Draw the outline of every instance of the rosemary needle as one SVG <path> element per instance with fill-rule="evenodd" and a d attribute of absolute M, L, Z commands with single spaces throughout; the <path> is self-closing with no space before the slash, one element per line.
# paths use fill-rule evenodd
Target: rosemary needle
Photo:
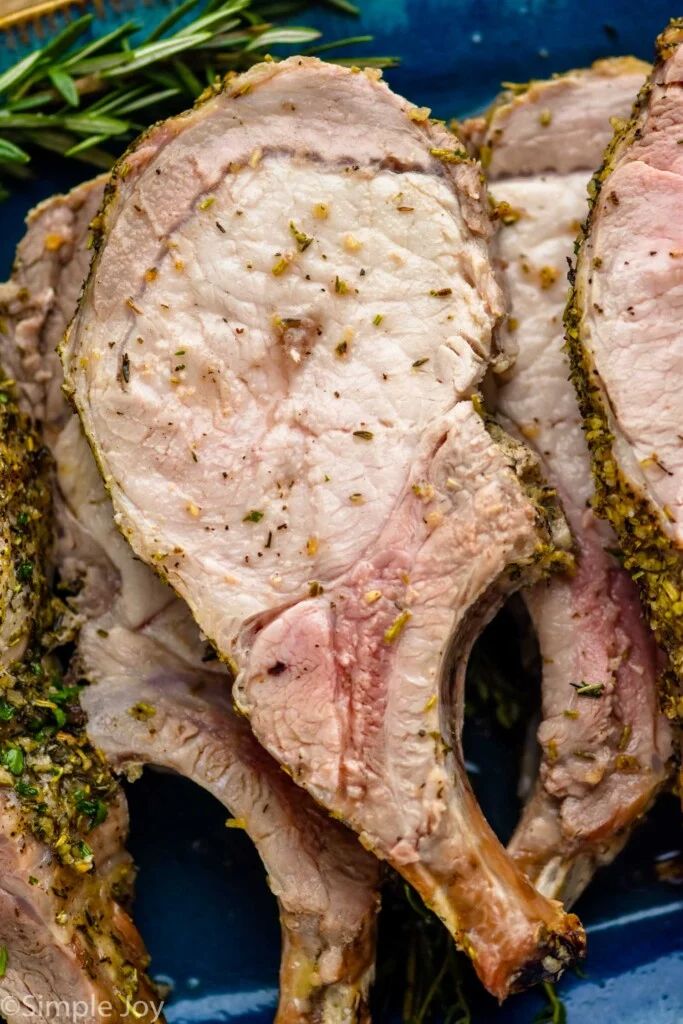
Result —
<path fill-rule="evenodd" d="M 33 157 L 41 151 L 55 152 L 102 169 L 108 168 L 127 142 L 153 120 L 168 117 L 188 107 L 204 89 L 225 73 L 243 70 L 262 59 L 271 47 L 283 45 L 297 47 L 315 42 L 321 35 L 315 28 L 282 24 L 283 20 L 307 5 L 291 0 L 184 0 L 140 41 L 140 22 L 131 20 L 95 40 L 88 38 L 94 15 L 87 13 L 67 26 L 50 41 L 0 74 L 0 200 L 9 196 L 11 181 L 27 177 Z M 352 46 L 370 41 L 370 36 L 356 36 L 323 45 L 321 53 L 335 46 Z M 352 61 L 385 68 L 396 63 L 394 58 L 356 57 Z M 325 0 L 326 5 L 350 15 L 359 11 L 349 0 Z M 337 62 L 352 62 L 350 58 L 337 58 Z"/>

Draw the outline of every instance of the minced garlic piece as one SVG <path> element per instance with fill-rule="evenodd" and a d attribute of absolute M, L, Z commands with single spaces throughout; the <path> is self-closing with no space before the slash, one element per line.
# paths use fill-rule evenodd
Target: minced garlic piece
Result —
<path fill-rule="evenodd" d="M 307 555 L 312 556 L 316 555 L 318 551 L 319 547 L 319 541 L 317 537 L 313 536 L 308 538 L 306 545 L 306 551 Z"/>
<path fill-rule="evenodd" d="M 56 251 L 65 243 L 65 239 L 61 236 L 57 234 L 52 233 L 46 235 L 44 241 L 44 247 L 46 250 L 51 252 Z"/>

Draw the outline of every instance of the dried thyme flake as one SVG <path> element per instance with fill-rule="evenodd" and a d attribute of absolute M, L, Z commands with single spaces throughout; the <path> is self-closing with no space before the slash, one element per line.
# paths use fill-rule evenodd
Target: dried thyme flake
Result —
<path fill-rule="evenodd" d="M 439 289 L 431 289 L 429 293 L 433 297 L 446 297 L 452 295 L 452 288 L 448 287 L 446 287 Z"/>
<path fill-rule="evenodd" d="M 281 276 L 286 271 L 290 264 L 291 260 L 288 256 L 281 256 L 275 263 L 271 269 L 272 276 Z"/>
<path fill-rule="evenodd" d="M 615 766 L 617 771 L 630 774 L 639 772 L 641 768 L 638 758 L 633 755 L 629 755 L 624 753 L 619 753 L 615 760 Z"/>
<path fill-rule="evenodd" d="M 153 705 L 141 701 L 136 703 L 129 708 L 129 715 L 139 721 L 147 721 L 156 715 L 156 709 Z"/>
<path fill-rule="evenodd" d="M 582 681 L 580 682 L 571 684 L 576 691 L 578 696 L 583 696 L 593 698 L 598 698 L 602 696 L 604 689 L 604 683 L 589 683 Z"/>
<path fill-rule="evenodd" d="M 373 432 L 366 430 L 359 430 L 353 431 L 353 436 L 363 440 L 368 441 L 372 440 L 374 436 Z"/>
<path fill-rule="evenodd" d="M 451 150 L 443 148 L 430 148 L 430 154 L 436 158 L 447 163 L 458 163 L 467 162 L 471 159 L 466 151 L 462 148 Z"/>
<path fill-rule="evenodd" d="M 315 239 L 311 236 L 306 235 L 303 231 L 298 229 L 293 221 L 289 221 L 289 227 L 290 231 L 296 242 L 297 248 L 300 253 L 304 252 L 311 244 Z"/>
<path fill-rule="evenodd" d="M 399 614 L 391 625 L 387 629 L 384 634 L 384 640 L 385 644 L 391 644 L 399 637 L 412 615 L 412 614 L 407 608 Z"/>

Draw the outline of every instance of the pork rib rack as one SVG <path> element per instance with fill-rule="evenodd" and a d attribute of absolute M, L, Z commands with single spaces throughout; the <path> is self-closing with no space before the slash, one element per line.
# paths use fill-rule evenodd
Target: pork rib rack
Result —
<path fill-rule="evenodd" d="M 555 538 L 567 530 L 543 488 L 533 456 L 480 415 L 475 387 L 492 359 L 492 333 L 502 305 L 487 251 L 488 217 L 482 202 L 480 172 L 455 139 L 368 74 L 296 58 L 258 67 L 205 98 L 192 112 L 150 130 L 120 163 L 101 220 L 97 256 L 63 352 L 67 381 L 113 499 L 118 523 L 135 550 L 185 597 L 199 625 L 236 672 L 235 698 L 263 746 L 322 804 L 358 832 L 363 843 L 395 866 L 441 917 L 497 996 L 561 971 L 584 944 L 578 921 L 535 891 L 494 837 L 469 790 L 453 720 L 452 677 L 461 683 L 468 648 L 479 629 L 510 590 L 541 574 L 559 556 Z"/>

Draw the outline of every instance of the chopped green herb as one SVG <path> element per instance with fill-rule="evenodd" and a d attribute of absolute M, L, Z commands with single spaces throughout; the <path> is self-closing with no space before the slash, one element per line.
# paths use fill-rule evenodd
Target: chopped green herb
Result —
<path fill-rule="evenodd" d="M 106 804 L 101 799 L 88 797 L 83 791 L 79 791 L 75 795 L 76 808 L 79 813 L 88 819 L 88 831 L 105 821 L 108 813 Z"/>
<path fill-rule="evenodd" d="M 578 696 L 582 696 L 594 698 L 598 698 L 602 696 L 604 689 L 604 683 L 587 683 L 582 681 L 582 682 L 571 684 L 576 691 Z"/>
<path fill-rule="evenodd" d="M 8 950 L 6 946 L 0 946 L 0 979 L 5 977 L 8 964 Z"/>
<path fill-rule="evenodd" d="M 29 582 L 32 578 L 34 570 L 33 562 L 26 560 L 19 563 L 16 572 L 17 579 L 23 583 Z"/>
<path fill-rule="evenodd" d="M 56 703 L 68 703 L 77 700 L 79 695 L 80 687 L 76 686 L 70 686 L 57 689 L 51 689 L 48 694 L 49 699 Z"/>
<path fill-rule="evenodd" d="M 314 240 L 312 236 L 308 236 L 303 232 L 298 229 L 293 221 L 290 221 L 289 226 L 290 231 L 296 242 L 297 248 L 299 252 L 304 252 L 311 244 Z"/>
<path fill-rule="evenodd" d="M 65 711 L 60 707 L 52 708 L 52 713 L 56 724 L 58 728 L 62 728 L 66 723 L 67 719 L 67 715 Z"/>
<path fill-rule="evenodd" d="M 242 522 L 247 522 L 258 523 L 263 519 L 264 515 L 263 511 L 254 509 L 249 511 L 243 518 Z"/>
<path fill-rule="evenodd" d="M 93 851 L 86 841 L 82 840 L 77 845 L 78 852 L 80 853 L 81 859 L 86 860 L 91 860 L 93 857 Z"/>
<path fill-rule="evenodd" d="M 374 317 L 372 321 L 373 325 L 378 326 L 382 323 L 383 318 L 383 314 L 378 313 Z"/>
<path fill-rule="evenodd" d="M 148 703 L 140 701 L 133 705 L 129 710 L 129 715 L 139 721 L 147 721 L 156 715 L 156 708 Z"/>
<path fill-rule="evenodd" d="M 452 288 L 448 287 L 446 287 L 439 289 L 431 289 L 429 293 L 433 297 L 446 297 L 452 295 Z"/>
<path fill-rule="evenodd" d="M 424 365 L 429 361 L 429 357 L 424 357 L 414 361 L 411 367 L 416 369 Z"/>
<path fill-rule="evenodd" d="M 337 275 L 335 279 L 334 289 L 336 294 L 347 294 L 349 291 L 349 286 L 347 282 L 342 279 Z"/>
<path fill-rule="evenodd" d="M 0 701 L 0 721 L 7 722 L 13 718 L 17 710 L 3 698 Z"/>
<path fill-rule="evenodd" d="M 357 430 L 353 432 L 353 436 L 363 440 L 369 441 L 373 439 L 374 435 L 373 432 L 366 430 Z"/>
<path fill-rule="evenodd" d="M 27 798 L 31 798 L 37 796 L 39 792 L 38 788 L 27 783 L 20 779 L 15 785 L 15 791 L 20 797 Z"/>
<path fill-rule="evenodd" d="M 9 771 L 16 776 L 20 776 L 24 770 L 25 760 L 23 750 L 18 747 L 8 747 L 3 756 L 4 763 Z"/>

